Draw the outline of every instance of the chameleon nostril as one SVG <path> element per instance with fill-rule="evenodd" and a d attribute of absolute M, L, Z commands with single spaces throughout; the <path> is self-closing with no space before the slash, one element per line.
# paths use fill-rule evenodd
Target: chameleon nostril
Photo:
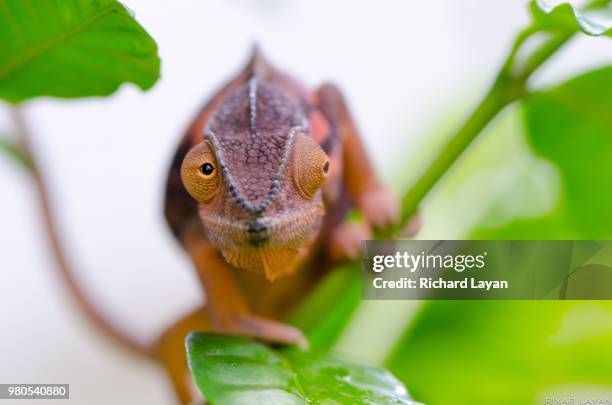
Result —
<path fill-rule="evenodd" d="M 247 224 L 247 232 L 250 240 L 254 243 L 258 243 L 265 242 L 269 237 L 268 226 L 262 222 L 258 219 L 254 219 Z"/>
<path fill-rule="evenodd" d="M 252 233 L 258 233 L 260 234 L 266 232 L 268 229 L 267 225 L 258 219 L 253 219 L 255 220 L 250 221 L 247 226 L 247 232 Z"/>

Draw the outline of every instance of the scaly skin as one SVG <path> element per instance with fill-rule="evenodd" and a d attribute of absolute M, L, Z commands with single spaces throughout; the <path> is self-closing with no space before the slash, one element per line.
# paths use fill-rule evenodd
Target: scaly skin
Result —
<path fill-rule="evenodd" d="M 192 398 L 187 378 L 184 345 L 185 334 L 194 330 L 247 335 L 273 342 L 305 345 L 306 341 L 300 331 L 282 322 L 301 301 L 336 261 L 358 258 L 361 240 L 370 236 L 372 227 L 383 227 L 398 220 L 398 200 L 376 178 L 364 147 L 340 91 L 333 85 L 325 85 L 313 92 L 306 91 L 298 82 L 273 68 L 256 49 L 253 56 L 242 72 L 211 99 L 198 115 L 184 136 L 178 148 L 169 173 L 166 196 L 165 213 L 171 229 L 192 260 L 206 297 L 206 305 L 185 317 L 165 331 L 157 341 L 157 355 L 164 365 L 182 403 L 189 403 Z M 203 177 L 189 165 L 206 155 L 211 174 Z M 343 219 L 352 205 L 363 212 L 365 221 L 348 223 Z"/>

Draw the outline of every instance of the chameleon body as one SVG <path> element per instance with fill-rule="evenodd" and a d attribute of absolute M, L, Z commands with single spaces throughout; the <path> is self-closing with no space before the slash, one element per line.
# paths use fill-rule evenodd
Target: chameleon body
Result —
<path fill-rule="evenodd" d="M 206 296 L 206 304 L 170 327 L 157 341 L 156 351 L 171 377 L 181 402 L 188 403 L 192 397 L 187 383 L 184 344 L 185 335 L 195 329 L 241 334 L 279 343 L 306 343 L 300 331 L 282 322 L 337 260 L 359 257 L 360 240 L 369 238 L 372 227 L 383 227 L 397 220 L 398 201 L 376 178 L 340 91 L 334 85 L 324 85 L 314 91 L 309 91 L 294 79 L 271 66 L 256 49 L 247 66 L 206 104 L 186 131 L 176 151 L 168 176 L 165 203 L 165 216 L 172 231 L 191 258 Z M 348 222 L 344 218 L 351 207 L 359 208 L 364 214 L 364 221 Z"/>

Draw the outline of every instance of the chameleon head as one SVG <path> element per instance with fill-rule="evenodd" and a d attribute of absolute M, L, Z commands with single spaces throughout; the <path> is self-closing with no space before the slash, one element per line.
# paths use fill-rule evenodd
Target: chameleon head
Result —
<path fill-rule="evenodd" d="M 292 112 L 285 110 L 289 100 L 280 100 L 285 102 L 275 104 L 274 121 L 267 122 L 267 117 L 258 118 L 256 131 L 253 113 L 250 117 L 250 123 L 239 122 L 243 114 L 223 115 L 223 104 L 206 127 L 204 140 L 193 147 L 184 158 L 181 169 L 182 181 L 189 194 L 199 202 L 199 211 L 206 236 L 222 253 L 225 259 L 234 267 L 262 272 L 271 280 L 294 271 L 304 259 L 309 248 L 319 232 L 324 214 L 321 189 L 329 170 L 329 158 L 303 125 L 286 125 L 293 121 L 286 116 Z M 260 109 L 263 115 L 266 111 L 264 104 Z"/>

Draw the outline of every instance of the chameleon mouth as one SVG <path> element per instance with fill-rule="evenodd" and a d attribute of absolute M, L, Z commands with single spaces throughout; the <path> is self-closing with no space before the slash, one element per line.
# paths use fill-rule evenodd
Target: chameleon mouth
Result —
<path fill-rule="evenodd" d="M 266 217 L 245 221 L 231 221 L 216 215 L 201 212 L 201 216 L 207 238 L 220 250 L 224 257 L 232 266 L 243 269 L 259 271 L 265 273 L 267 278 L 272 280 L 280 275 L 287 274 L 295 269 L 317 235 L 323 218 L 324 210 L 322 203 L 301 210 L 290 212 L 274 217 Z"/>
<path fill-rule="evenodd" d="M 261 244 L 266 242 L 270 237 L 270 227 L 264 222 L 259 219 L 254 219 L 247 224 L 246 232 L 250 241 L 255 245 Z"/>

